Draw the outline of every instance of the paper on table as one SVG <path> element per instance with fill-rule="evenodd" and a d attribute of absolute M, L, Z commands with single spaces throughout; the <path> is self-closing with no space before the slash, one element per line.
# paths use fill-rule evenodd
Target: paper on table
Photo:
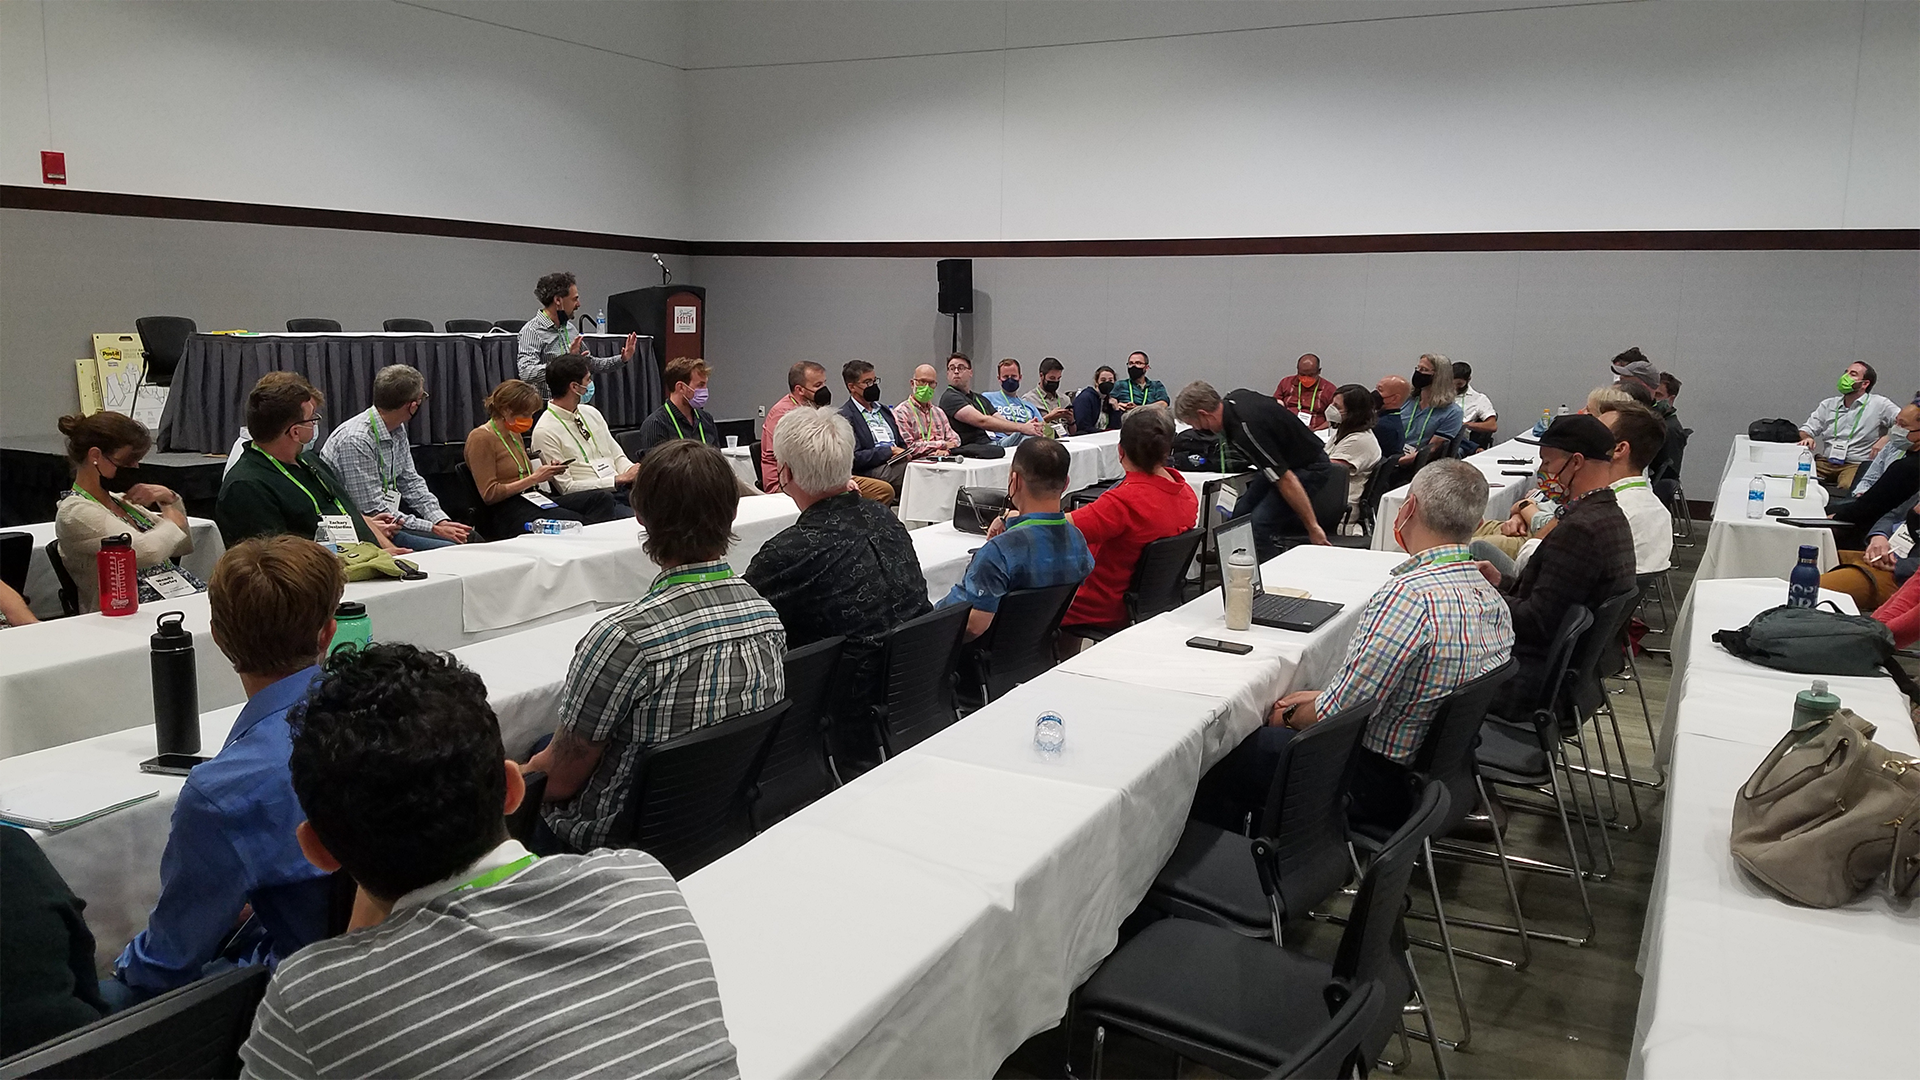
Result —
<path fill-rule="evenodd" d="M 157 796 L 158 788 L 141 776 L 96 776 L 52 775 L 13 785 L 0 794 L 0 820 L 23 827 L 56 832 Z"/>

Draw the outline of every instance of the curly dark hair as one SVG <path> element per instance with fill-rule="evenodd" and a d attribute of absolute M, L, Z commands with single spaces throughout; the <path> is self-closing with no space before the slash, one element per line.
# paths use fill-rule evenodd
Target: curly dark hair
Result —
<path fill-rule="evenodd" d="M 730 467 L 718 449 L 693 440 L 669 440 L 646 452 L 629 493 L 629 504 L 646 531 L 642 546 L 645 553 L 664 566 L 723 559 L 733 538 L 732 526 L 739 504 L 738 484 Z"/>
<path fill-rule="evenodd" d="M 536 283 L 536 297 L 543 309 L 553 304 L 555 300 L 565 296 L 577 283 L 575 275 L 571 272 L 559 271 L 542 276 Z"/>
<path fill-rule="evenodd" d="M 395 642 L 335 653 L 307 701 L 289 713 L 292 739 L 289 767 L 296 796 L 318 838 L 356 882 L 374 896 L 387 901 L 458 872 L 504 841 L 505 755 L 498 724 L 481 678 L 448 656 Z"/>

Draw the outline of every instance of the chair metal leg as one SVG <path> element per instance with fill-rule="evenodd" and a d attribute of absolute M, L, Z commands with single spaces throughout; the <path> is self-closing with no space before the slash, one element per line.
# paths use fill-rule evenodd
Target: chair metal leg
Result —
<path fill-rule="evenodd" d="M 1433 903 L 1444 956 L 1446 961 L 1462 1029 L 1460 1038 L 1452 1044 L 1454 1049 L 1463 1049 L 1470 1045 L 1472 1037 L 1470 1016 L 1467 1004 L 1435 871 L 1432 848 L 1429 841 L 1423 839 L 1422 865 L 1429 887 L 1430 897 Z"/>
<path fill-rule="evenodd" d="M 1425 1026 L 1424 1039 L 1428 1044 L 1434 1060 L 1437 1075 L 1443 1080 L 1450 1080 L 1450 1074 L 1440 1052 L 1442 1045 L 1449 1045 L 1437 1035 L 1432 1011 L 1413 960 L 1410 948 L 1405 955 L 1405 962 L 1415 997 L 1414 1004 L 1404 1008 L 1403 1012 L 1417 1012 L 1422 1018 Z M 1423 1035 L 1409 1032 L 1415 1038 Z"/>
<path fill-rule="evenodd" d="M 1492 832 L 1505 888 L 1513 911 L 1521 955 L 1519 960 L 1514 966 L 1515 970 L 1524 970 L 1530 963 L 1531 956 L 1530 943 L 1523 912 L 1518 899 L 1515 879 L 1504 841 L 1503 832 L 1494 821 Z M 1493 817 L 1491 799 L 1483 780 L 1477 774 L 1474 778 L 1481 805 L 1488 813 L 1491 822 Z"/>
<path fill-rule="evenodd" d="M 1570 863 L 1574 870 L 1571 876 L 1577 887 L 1586 923 L 1585 936 L 1569 943 L 1582 947 L 1592 940 L 1596 926 L 1593 912 L 1585 883 L 1585 875 L 1581 870 L 1570 821 L 1567 812 L 1566 799 L 1556 779 L 1553 786 L 1556 807 L 1567 845 Z"/>
<path fill-rule="evenodd" d="M 1644 689 L 1644 685 L 1640 678 L 1634 656 L 1629 652 L 1628 661 L 1629 669 L 1633 672 L 1644 723 L 1649 739 L 1649 746 L 1657 746 L 1657 739 Z M 1643 786 L 1657 789 L 1665 786 L 1665 775 L 1655 764 L 1657 780 L 1643 782 Z"/>
<path fill-rule="evenodd" d="M 1097 1080 L 1103 1075 L 1104 1044 L 1106 1037 L 1106 1029 L 1104 1025 L 1096 1025 L 1092 1058 L 1092 1077 Z"/>

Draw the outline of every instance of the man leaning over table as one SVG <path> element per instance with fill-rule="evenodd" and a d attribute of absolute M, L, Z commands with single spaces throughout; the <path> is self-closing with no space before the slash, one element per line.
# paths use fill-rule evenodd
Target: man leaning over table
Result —
<path fill-rule="evenodd" d="M 637 352 L 637 335 L 630 333 L 617 357 L 594 357 L 589 354 L 585 340 L 572 322 L 581 303 L 575 277 L 572 272 L 555 272 L 543 276 L 536 284 L 536 298 L 542 307 L 535 317 L 523 325 L 518 337 L 517 368 L 521 379 L 546 393 L 549 385 L 545 375 L 546 366 L 556 355 L 571 354 L 586 358 L 594 371 L 607 371 L 633 359 Z"/>
<path fill-rule="evenodd" d="M 402 524 L 392 541 L 417 552 L 466 542 L 472 529 L 448 516 L 415 467 L 406 428 L 428 397 L 421 372 L 408 365 L 395 364 L 378 370 L 373 381 L 373 405 L 366 412 L 336 426 L 323 445 L 322 456 L 339 475 L 349 497 L 362 514 L 391 516 Z"/>
<path fill-rule="evenodd" d="M 1900 410 L 1894 402 L 1876 393 L 1878 375 L 1872 366 L 1858 361 L 1848 365 L 1837 381 L 1838 394 L 1822 401 L 1799 429 L 1799 443 L 1815 453 L 1815 470 L 1822 483 L 1851 489 L 1856 473 L 1880 452 Z"/>
<path fill-rule="evenodd" d="M 294 834 L 303 817 L 288 770 L 289 711 L 304 701 L 334 630 L 333 613 L 345 587 L 338 558 L 303 537 L 278 536 L 241 542 L 224 553 L 210 578 L 209 595 L 213 641 L 238 674 L 247 699 L 218 754 L 190 772 L 180 792 L 160 867 L 161 891 L 146 928 L 122 952 L 100 991 L 115 1010 L 237 965 L 278 962 L 326 934 L 331 891 L 328 875 L 306 861 Z"/>
<path fill-rule="evenodd" d="M 1508 662 L 1515 642 L 1514 627 L 1505 601 L 1478 569 L 1465 543 L 1485 510 L 1490 489 L 1481 471 L 1459 460 L 1435 461 L 1416 474 L 1392 526 L 1396 542 L 1413 555 L 1391 571 L 1391 579 L 1367 602 L 1338 676 L 1324 689 L 1294 691 L 1272 704 L 1263 727 L 1248 737 L 1203 778 L 1195 803 L 1194 815 L 1231 831 L 1243 831 L 1246 816 L 1263 805 L 1282 751 L 1296 732 L 1355 706 L 1376 702 L 1349 769 L 1350 818 L 1393 829 L 1403 822 L 1413 806 L 1410 767 L 1445 698 L 1467 682 Z"/>

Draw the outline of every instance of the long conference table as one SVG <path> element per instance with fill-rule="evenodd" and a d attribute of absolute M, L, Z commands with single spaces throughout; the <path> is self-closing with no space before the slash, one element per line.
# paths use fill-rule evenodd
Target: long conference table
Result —
<path fill-rule="evenodd" d="M 385 580 L 349 583 L 344 599 L 365 603 L 375 637 L 442 651 L 639 598 L 658 570 L 638 544 L 639 527 L 631 519 L 592 525 L 567 536 L 525 536 L 502 542 L 449 547 L 409 555 L 428 576 L 421 581 Z M 0 656 L 0 758 L 120 730 L 151 726 L 153 716 L 149 651 L 157 615 L 174 610 L 185 614 L 185 627 L 194 634 L 201 707 L 209 710 L 244 700 L 238 678 L 211 639 L 209 597 L 202 594 L 142 606 L 134 616 L 110 617 L 95 613 L 8 629 Z M 796 519 L 796 505 L 785 495 L 761 495 L 741 499 L 728 558 L 743 568 L 765 542 Z"/>
<path fill-rule="evenodd" d="M 1070 993 L 1114 946 L 1119 923 L 1137 904 L 1178 838 L 1199 775 L 1263 720 L 1268 703 L 1288 690 L 1322 686 L 1338 667 L 1363 606 L 1400 556 L 1303 546 L 1264 565 L 1267 584 L 1302 586 L 1345 607 L 1310 635 L 1265 628 L 1228 632 L 1219 590 L 1113 636 L 813 804 L 681 883 L 714 959 L 729 1030 L 746 1077 L 991 1075 L 1019 1044 L 1061 1019 Z M 159 856 L 181 780 L 152 777 L 161 797 L 37 839 L 87 907 L 104 964 L 142 924 L 157 893 Z M 573 645 L 594 618 L 585 616 L 458 648 L 454 653 L 484 678 L 510 751 L 546 730 Z M 0 785 L 32 777 L 129 773 L 152 750 L 151 730 L 136 728 L 0 761 Z M 1050 757 L 1032 747 L 1033 717 L 1049 709 L 1067 720 L 1066 749 Z M 1253 652 L 1244 657 L 1183 648 L 1195 634 L 1244 641 Z M 239 710 L 233 705 L 202 716 L 203 741 L 218 746 Z"/>
<path fill-rule="evenodd" d="M 1819 569 L 1824 573 L 1838 565 L 1838 554 L 1832 529 L 1792 526 L 1765 514 L 1755 520 L 1746 516 L 1750 481 L 1757 476 L 1765 477 L 1767 510 L 1785 509 L 1794 518 L 1819 518 L 1827 516 L 1828 493 L 1814 480 L 1809 481 L 1806 495 L 1800 499 L 1791 498 L 1792 477 L 1797 467 L 1800 449 L 1797 443 L 1754 442 L 1744 435 L 1734 437 L 1716 496 L 1705 549 L 1694 580 L 1783 576 L 1792 570 L 1802 544 L 1817 547 Z"/>
<path fill-rule="evenodd" d="M 1515 437 L 1464 459 L 1486 477 L 1489 487 L 1489 501 L 1483 517 L 1487 520 L 1500 520 L 1505 518 L 1531 487 L 1540 459 L 1538 444 Z M 1376 513 L 1372 544 L 1374 550 L 1401 551 L 1393 536 L 1392 524 L 1404 503 L 1410 485 L 1403 485 L 1384 494 Z M 1378 468 L 1392 467 L 1391 461 L 1383 461 Z"/>
<path fill-rule="evenodd" d="M 1644 978 L 1628 1075 L 1659 1080 L 1705 1077 L 1913 1077 L 1917 1071 L 1909 1037 L 1915 1021 L 1914 973 L 1920 971 L 1920 905 L 1895 905 L 1876 892 L 1839 909 L 1812 909 L 1778 898 L 1735 863 L 1728 848 L 1735 795 L 1789 726 L 1795 696 L 1812 678 L 1769 669 L 1735 657 L 1711 640 L 1717 630 L 1744 627 L 1758 612 L 1784 603 L 1788 584 L 1779 578 L 1696 580 L 1677 618 L 1673 642 L 1674 678 L 1657 751 L 1668 773 L 1660 852 L 1645 922 L 1638 968 Z M 1920 754 L 1907 702 L 1889 678 L 1826 678 L 1844 705 L 1879 726 L 1875 741 L 1898 754 Z M 1854 611 L 1846 595 L 1823 591 L 1822 598 Z"/>
<path fill-rule="evenodd" d="M 33 547 L 24 592 L 30 599 L 30 608 L 41 619 L 61 617 L 62 610 L 58 595 L 58 579 L 46 550 L 47 544 L 56 538 L 55 522 L 46 521 L 3 530 L 25 532 L 31 537 Z M 180 559 L 181 566 L 206 581 L 225 548 L 214 522 L 210 519 L 189 517 L 188 530 L 193 543 L 193 551 Z"/>
<path fill-rule="evenodd" d="M 911 527 L 926 523 L 950 521 L 956 496 L 962 487 L 1006 488 L 1014 450 L 1010 447 L 1002 457 L 992 459 L 964 458 L 957 462 L 913 462 L 908 466 L 899 495 L 899 517 Z M 1069 491 L 1122 476 L 1118 446 L 1119 432 L 1115 430 L 1087 435 L 1070 436 L 1059 441 L 1070 451 Z"/>

